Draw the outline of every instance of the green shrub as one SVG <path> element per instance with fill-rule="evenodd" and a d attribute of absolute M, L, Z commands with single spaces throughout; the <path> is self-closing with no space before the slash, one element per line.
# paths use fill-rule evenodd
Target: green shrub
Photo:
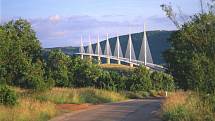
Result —
<path fill-rule="evenodd" d="M 187 109 L 183 106 L 178 106 L 173 109 L 164 113 L 163 116 L 163 121 L 190 121 L 189 113 Z"/>
<path fill-rule="evenodd" d="M 139 94 L 143 97 L 149 97 L 150 95 L 150 93 L 146 91 L 139 91 L 138 94 Z"/>
<path fill-rule="evenodd" d="M 16 91 L 11 90 L 8 86 L 0 86 L 0 104 L 12 106 L 16 104 L 17 104 L 17 96 L 15 92 Z"/>
<path fill-rule="evenodd" d="M 110 76 L 112 80 L 114 83 L 114 88 L 119 91 L 120 90 L 125 90 L 126 88 L 126 82 L 125 84 L 126 77 L 121 75 L 118 73 L 114 71 L 110 71 L 109 74 L 110 72 Z"/>
<path fill-rule="evenodd" d="M 154 90 L 160 90 L 169 91 L 173 91 L 175 87 L 174 80 L 172 76 L 168 74 L 161 72 L 154 71 L 151 75 L 151 77 L 153 85 Z"/>
<path fill-rule="evenodd" d="M 112 90 L 116 90 L 116 87 L 114 82 L 111 77 L 110 73 L 107 71 L 102 71 L 99 73 L 101 73 L 99 77 L 94 84 L 97 88 L 102 88 Z"/>
<path fill-rule="evenodd" d="M 69 85 L 69 81 L 68 72 L 69 74 L 68 67 L 69 64 L 68 63 L 70 62 L 70 58 L 65 54 L 61 51 L 59 50 L 53 50 L 52 52 L 51 50 L 48 56 L 47 63 L 48 72 L 49 76 L 55 80 L 55 85 L 59 87 L 68 87 Z"/>
<path fill-rule="evenodd" d="M 144 97 L 139 93 L 135 92 L 131 92 L 129 91 L 125 93 L 127 97 L 127 98 L 134 99 L 142 99 Z"/>
<path fill-rule="evenodd" d="M 130 91 L 149 91 L 152 87 L 152 83 L 150 77 L 150 70 L 144 67 L 145 66 L 141 66 L 137 68 L 136 68 L 130 72 L 130 73 L 127 80 L 126 81 L 126 88 Z"/>
<path fill-rule="evenodd" d="M 150 96 L 156 97 L 158 94 L 159 93 L 155 90 L 150 90 L 149 92 Z"/>

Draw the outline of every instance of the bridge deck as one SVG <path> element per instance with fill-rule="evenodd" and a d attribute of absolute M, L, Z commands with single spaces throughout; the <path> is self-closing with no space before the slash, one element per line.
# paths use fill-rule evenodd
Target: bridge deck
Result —
<path fill-rule="evenodd" d="M 118 58 L 114 56 L 100 55 L 96 54 L 82 53 L 76 53 L 76 55 L 80 55 L 89 56 L 98 57 L 98 56 L 102 58 L 110 58 L 112 60 L 121 60 L 119 61 L 127 63 L 131 64 L 130 63 L 137 66 L 144 65 L 145 65 L 144 62 L 143 62 L 139 60 L 129 60 L 128 58 L 124 58 L 120 57 Z M 167 69 L 168 68 L 163 67 L 163 66 L 151 63 L 146 63 L 146 66 L 154 70 L 163 71 Z"/>

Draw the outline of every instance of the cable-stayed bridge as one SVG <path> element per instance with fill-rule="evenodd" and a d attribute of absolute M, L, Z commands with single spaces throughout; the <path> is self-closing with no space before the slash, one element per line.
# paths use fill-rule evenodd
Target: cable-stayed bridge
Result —
<path fill-rule="evenodd" d="M 162 71 L 166 70 L 166 68 L 160 65 L 154 64 L 153 61 L 150 50 L 147 38 L 147 32 L 146 34 L 145 24 L 144 27 L 144 34 L 142 40 L 140 52 L 138 57 L 136 57 L 133 45 L 131 34 L 129 34 L 127 47 L 125 55 L 122 54 L 121 44 L 120 43 L 120 39 L 118 35 L 117 34 L 116 44 L 115 48 L 113 53 L 112 53 L 109 41 L 108 33 L 106 36 L 106 39 L 105 48 L 103 52 L 102 51 L 100 44 L 100 40 L 98 35 L 95 51 L 94 49 L 93 51 L 91 40 L 90 42 L 90 35 L 89 38 L 89 44 L 86 48 L 86 50 L 82 43 L 82 39 L 81 37 L 81 42 L 79 50 L 79 53 L 76 53 L 76 55 L 80 55 L 82 60 L 85 57 L 83 56 L 87 56 L 91 59 L 93 58 L 91 57 L 96 57 L 98 61 L 99 65 L 101 62 L 101 58 L 105 58 L 106 59 L 106 63 L 109 64 L 111 63 L 111 60 L 113 60 L 117 61 L 118 64 L 125 63 L 129 64 L 131 67 L 143 65 L 151 69 L 155 70 Z"/>

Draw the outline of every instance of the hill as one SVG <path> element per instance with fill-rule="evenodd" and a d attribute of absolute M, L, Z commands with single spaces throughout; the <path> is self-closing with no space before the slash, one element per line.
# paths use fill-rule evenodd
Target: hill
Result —
<path fill-rule="evenodd" d="M 169 46 L 168 39 L 173 31 L 148 31 L 147 33 L 148 41 L 150 49 L 154 63 L 159 64 L 164 64 L 165 62 L 162 56 L 162 54 L 165 50 L 169 48 Z M 135 33 L 130 36 L 132 36 L 132 40 L 136 57 L 137 58 L 139 57 L 139 53 L 141 46 L 141 42 L 143 38 L 143 32 L 139 33 Z M 78 47 L 57 47 L 55 48 L 48 48 L 45 50 L 55 49 L 59 49 L 66 53 L 67 54 L 72 55 L 80 50 L 79 49 Z M 128 35 L 123 35 L 119 37 L 123 55 L 125 55 L 128 41 Z M 109 39 L 110 44 L 111 48 L 111 52 L 114 53 L 114 51 L 116 43 L 116 37 L 114 37 Z M 105 49 L 106 40 L 100 42 L 101 47 L 103 54 Z M 92 45 L 94 52 L 96 48 L 96 43 Z M 86 50 L 86 47 L 85 48 Z"/>

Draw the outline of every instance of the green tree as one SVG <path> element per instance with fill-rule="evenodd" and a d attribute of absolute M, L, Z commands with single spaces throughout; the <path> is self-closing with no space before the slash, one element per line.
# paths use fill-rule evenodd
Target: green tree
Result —
<path fill-rule="evenodd" d="M 79 58 L 74 61 L 76 61 L 74 65 L 74 82 L 77 88 L 78 87 L 82 87 L 95 86 L 95 83 L 97 83 L 97 81 L 102 72 L 102 71 L 99 66 L 90 62 L 86 60 L 80 60 L 80 58 Z"/>
<path fill-rule="evenodd" d="M 47 72 L 48 70 L 50 76 L 54 81 L 55 79 L 55 85 L 58 86 L 62 87 L 69 86 L 68 68 L 67 66 L 69 61 L 69 57 L 59 50 L 54 50 L 50 52 L 48 56 L 47 63 L 47 69 L 48 67 Z"/>
<path fill-rule="evenodd" d="M 151 74 L 152 83 L 154 90 L 158 90 L 158 91 L 162 90 L 167 91 L 173 91 L 175 88 L 174 80 L 172 76 L 163 72 L 159 72 L 155 71 Z"/>
<path fill-rule="evenodd" d="M 131 73 L 126 82 L 126 87 L 128 90 L 135 91 L 150 91 L 148 90 L 152 89 L 152 82 L 150 77 L 151 73 L 150 70 L 143 66 L 139 66 L 141 67 L 136 68 L 132 71 L 131 72 Z"/>
<path fill-rule="evenodd" d="M 126 88 L 126 77 L 122 75 L 118 72 L 118 73 L 114 71 L 110 71 L 109 74 L 110 72 L 110 76 L 114 83 L 114 85 L 117 91 L 118 90 L 125 90 Z"/>
<path fill-rule="evenodd" d="M 215 54 L 214 56 L 215 48 L 215 40 L 214 42 L 215 34 L 215 15 L 210 12 L 193 16 L 191 20 L 183 25 L 181 29 L 174 33 L 170 38 L 171 48 L 164 53 L 164 56 L 169 66 L 169 71 L 172 73 L 180 87 L 186 89 L 190 89 L 207 92 L 214 92 L 215 88 L 215 79 L 213 75 L 215 75 L 215 69 L 214 71 L 215 63 Z"/>
<path fill-rule="evenodd" d="M 35 33 L 31 27 L 31 24 L 26 21 L 27 20 L 20 19 L 18 20 L 13 20 L 0 26 L 0 72 L 1 72 L 0 76 L 1 76 L 0 81 L 7 84 L 12 85 L 28 88 L 31 88 L 38 89 L 42 87 L 38 85 L 45 85 L 44 69 L 43 68 L 44 66 L 43 61 L 41 57 L 41 48 L 39 40 L 37 38 Z"/>

